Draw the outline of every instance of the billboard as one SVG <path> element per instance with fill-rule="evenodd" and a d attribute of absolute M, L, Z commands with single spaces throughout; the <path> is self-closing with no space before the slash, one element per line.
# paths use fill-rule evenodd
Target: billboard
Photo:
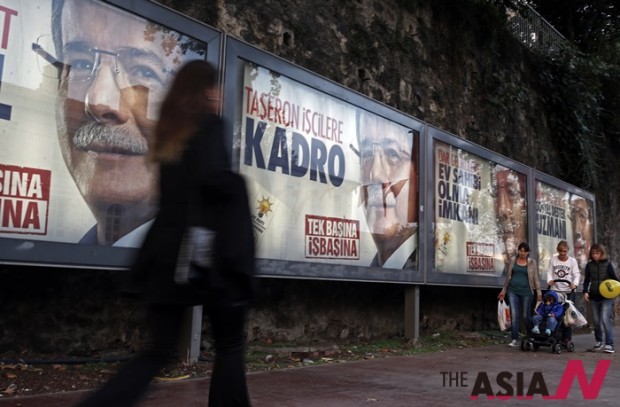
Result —
<path fill-rule="evenodd" d="M 560 241 L 567 241 L 569 248 L 569 255 L 576 258 L 582 273 L 589 259 L 589 252 L 595 235 L 594 224 L 594 203 L 585 193 L 564 187 L 560 187 L 537 179 L 536 184 L 536 212 L 539 274 L 546 281 L 547 269 L 551 258 L 557 254 L 557 246 Z"/>
<path fill-rule="evenodd" d="M 522 240 L 537 248 L 541 276 L 559 240 L 566 240 L 583 267 L 595 233 L 595 200 L 593 195 L 434 127 L 272 55 L 147 0 L 0 0 L 2 35 L 0 43 L 0 262 L 99 268 L 127 268 L 157 212 L 156 168 L 145 159 L 162 96 L 179 66 L 190 59 L 207 59 L 220 69 L 227 143 L 233 166 L 247 181 L 253 219 L 259 275 L 295 278 L 496 286 L 503 283 L 505 268 Z"/>
<path fill-rule="evenodd" d="M 145 159 L 160 103 L 175 72 L 186 60 L 207 58 L 218 61 L 220 36 L 196 23 L 185 25 L 182 32 L 160 22 L 165 20 L 177 25 L 175 14 L 149 2 L 133 2 L 131 6 L 149 13 L 152 20 L 99 0 L 0 0 L 0 13 L 4 15 L 0 53 L 0 243 L 5 261 L 98 265 L 102 267 L 126 265 L 125 251 L 118 251 L 122 259 L 115 259 L 115 251 L 93 248 L 91 254 L 103 250 L 105 256 L 81 262 L 79 253 L 86 251 L 71 246 L 92 246 L 134 248 L 139 246 L 157 211 L 157 168 Z M 187 30 L 203 39 L 188 35 Z"/>
<path fill-rule="evenodd" d="M 425 151 L 433 171 L 429 193 L 424 201 L 430 209 L 431 227 L 427 236 L 432 236 L 435 244 L 425 252 L 430 265 L 426 281 L 433 283 L 485 286 L 497 286 L 504 283 L 507 267 L 516 255 L 518 244 L 526 241 L 532 249 L 529 255 L 537 261 L 540 283 L 546 286 L 548 265 L 560 241 L 568 241 L 570 255 L 577 259 L 582 270 L 587 262 L 590 247 L 596 234 L 595 223 L 595 197 L 588 192 L 434 127 L 428 126 L 429 142 Z"/>
<path fill-rule="evenodd" d="M 435 272 L 442 273 L 500 277 L 510 259 L 516 255 L 518 244 L 528 240 L 527 229 L 527 183 L 526 175 L 463 149 L 439 140 L 434 140 L 433 152 L 434 184 L 434 198 Z"/>
<path fill-rule="evenodd" d="M 223 109 L 233 126 L 233 158 L 240 173 L 245 176 L 249 189 L 260 274 L 297 277 L 317 277 L 388 281 L 413 281 L 420 278 L 418 261 L 419 233 L 419 148 L 421 123 L 403 114 L 325 80 L 240 42 L 228 41 L 226 66 L 235 72 L 234 81 L 226 80 L 225 95 L 235 95 Z"/>
<path fill-rule="evenodd" d="M 416 173 L 413 147 L 414 137 L 410 129 L 382 118 L 254 64 L 246 63 L 244 70 L 240 173 L 250 180 L 250 192 L 258 256 L 263 258 L 324 263 L 359 265 L 402 269 L 415 251 L 417 243 L 417 215 L 407 218 L 410 210 L 416 210 L 417 180 L 410 175 Z M 378 240 L 380 247 L 391 245 L 394 249 L 389 254 L 374 247 Z M 402 172 L 390 179 L 389 170 Z M 373 240 L 373 234 L 382 236 Z M 383 174 L 370 174 L 379 171 Z"/>

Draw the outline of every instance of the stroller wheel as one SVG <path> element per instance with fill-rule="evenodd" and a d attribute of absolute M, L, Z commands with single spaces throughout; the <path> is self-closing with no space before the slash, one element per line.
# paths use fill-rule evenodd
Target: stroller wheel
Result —
<path fill-rule="evenodd" d="M 532 344 L 529 342 L 525 342 L 525 349 L 526 351 L 530 351 L 532 347 Z"/>
<path fill-rule="evenodd" d="M 520 349 L 521 351 L 525 351 L 526 350 L 525 347 L 526 342 L 523 338 L 520 343 Z"/>
<path fill-rule="evenodd" d="M 575 350 L 575 346 L 573 342 L 568 342 L 567 347 L 566 345 L 568 352 L 574 352 Z"/>
<path fill-rule="evenodd" d="M 561 354 L 562 350 L 562 345 L 559 343 L 556 344 L 552 346 L 552 350 L 554 353 Z"/>

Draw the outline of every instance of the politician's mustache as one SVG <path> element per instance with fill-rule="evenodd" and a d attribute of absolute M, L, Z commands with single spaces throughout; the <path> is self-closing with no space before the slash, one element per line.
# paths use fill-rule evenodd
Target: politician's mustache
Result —
<path fill-rule="evenodd" d="M 74 146 L 78 149 L 83 150 L 116 154 L 135 155 L 145 155 L 148 151 L 148 144 L 142 136 L 137 137 L 129 131 L 121 126 L 112 126 L 93 121 L 85 124 L 78 129 L 75 133 L 72 141 Z"/>
<path fill-rule="evenodd" d="M 362 186 L 362 203 L 369 207 L 385 207 L 383 208 L 394 207 L 396 204 L 396 199 L 408 182 L 408 179 L 403 179 L 398 181 L 386 183 L 379 183 Z"/>

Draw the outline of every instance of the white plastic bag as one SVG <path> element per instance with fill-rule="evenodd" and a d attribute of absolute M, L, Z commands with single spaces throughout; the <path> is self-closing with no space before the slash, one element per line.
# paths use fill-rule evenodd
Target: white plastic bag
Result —
<path fill-rule="evenodd" d="M 498 321 L 501 332 L 510 329 L 511 325 L 511 317 L 510 308 L 507 303 L 503 300 L 498 300 Z"/>
<path fill-rule="evenodd" d="M 206 270 L 213 267 L 216 231 L 200 226 L 190 226 L 185 230 L 179 251 L 174 277 L 175 283 L 185 285 L 190 283 L 192 279 L 198 279 L 204 277 L 199 274 L 207 272 Z"/>
<path fill-rule="evenodd" d="M 563 322 L 565 326 L 570 326 L 579 328 L 587 325 L 587 321 L 585 317 L 579 312 L 572 301 L 568 300 L 566 301 L 569 305 L 569 306 L 565 313 L 563 318 Z"/>

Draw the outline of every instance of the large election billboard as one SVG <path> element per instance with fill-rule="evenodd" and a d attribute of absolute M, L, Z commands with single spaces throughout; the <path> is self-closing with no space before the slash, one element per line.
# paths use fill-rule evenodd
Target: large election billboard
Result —
<path fill-rule="evenodd" d="M 596 234 L 594 219 L 595 208 L 594 196 L 590 193 L 436 128 L 429 126 L 430 143 L 427 150 L 433 170 L 432 189 L 426 200 L 427 206 L 431 207 L 433 246 L 427 253 L 431 266 L 427 281 L 435 283 L 465 284 L 494 286 L 503 283 L 508 265 L 516 257 L 518 244 L 526 241 L 532 249 L 529 255 L 537 260 L 540 280 L 546 284 L 548 262 L 556 253 L 557 244 L 562 241 L 568 242 L 570 256 L 576 257 L 583 271 L 593 239 Z"/>
<path fill-rule="evenodd" d="M 93 0 L 0 0 L 3 25 L 0 59 L 0 242 L 5 260 L 110 266 L 126 265 L 126 257 L 116 261 L 114 251 L 94 248 L 88 252 L 103 250 L 107 255 L 84 261 L 79 254 L 87 246 L 135 248 L 139 246 L 157 211 L 157 168 L 145 160 L 161 101 L 174 74 L 183 63 L 192 59 L 209 59 L 218 62 L 220 35 L 196 23 L 183 25 L 184 33 L 161 23 L 179 25 L 174 13 L 146 1 L 131 3 L 154 18 L 149 19 L 105 2 Z M 64 259 L 49 260 L 60 253 Z M 73 244 L 83 248 L 70 249 Z"/>
<path fill-rule="evenodd" d="M 378 266 L 402 269 L 416 247 L 417 215 L 409 213 L 417 209 L 417 184 L 413 146 L 415 137 L 408 128 L 381 118 L 256 65 L 245 63 L 240 172 L 250 178 L 257 250 L 261 257 L 275 259 Z M 396 243 L 389 242 L 396 250 L 384 257 L 375 249 L 372 234 L 380 234 L 382 240 L 400 240 Z M 394 179 L 387 179 L 390 170 L 403 165 Z M 385 171 L 375 175 L 372 171 Z"/>
<path fill-rule="evenodd" d="M 490 276 L 501 276 L 508 261 L 516 255 L 516 249 L 519 243 L 527 240 L 527 195 L 525 175 L 446 143 L 436 140 L 434 143 L 435 193 L 435 262 L 437 272 L 451 273 L 478 274 Z"/>
<path fill-rule="evenodd" d="M 318 77 L 308 79 L 306 71 L 268 56 L 241 42 L 228 41 L 226 65 L 235 69 L 234 81 L 228 80 L 224 95 L 235 95 L 226 109 L 235 130 L 233 155 L 248 183 L 260 272 L 267 275 L 328 277 L 362 280 L 413 281 L 422 279 L 418 267 L 419 216 L 418 189 L 420 122 L 336 85 L 327 83 Z"/>
<path fill-rule="evenodd" d="M 568 242 L 569 254 L 577 259 L 580 268 L 582 273 L 589 259 L 589 252 L 595 236 L 594 219 L 594 202 L 591 195 L 575 189 L 570 186 L 554 183 L 546 179 L 536 179 L 535 189 L 536 199 L 536 214 L 539 272 L 541 279 L 546 280 L 549 263 L 553 256 L 557 255 L 557 245 L 562 241 Z"/>
<path fill-rule="evenodd" d="M 145 160 L 162 99 L 179 66 L 192 59 L 207 59 L 219 69 L 222 85 L 222 112 L 226 125 L 226 143 L 234 168 L 245 178 L 249 191 L 259 276 L 426 284 L 499 286 L 519 243 L 526 241 L 536 248 L 530 255 L 538 259 L 541 280 L 558 243 L 565 239 L 583 268 L 596 232 L 594 195 L 419 120 L 275 56 L 147 0 L 0 0 L 0 86 L 0 263 L 76 266 L 84 268 L 127 268 L 157 212 L 157 167 Z"/>

